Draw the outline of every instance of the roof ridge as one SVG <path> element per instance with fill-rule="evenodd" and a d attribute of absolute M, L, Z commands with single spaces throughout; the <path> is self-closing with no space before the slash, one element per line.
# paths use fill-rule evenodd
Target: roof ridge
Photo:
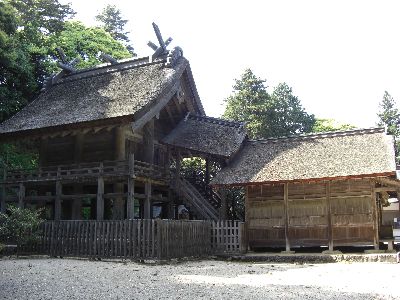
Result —
<path fill-rule="evenodd" d="M 117 64 L 104 64 L 98 65 L 94 67 L 83 69 L 73 73 L 67 75 L 63 77 L 57 82 L 53 84 L 54 86 L 68 82 L 79 80 L 85 78 L 89 78 L 106 74 L 132 69 L 153 65 L 167 62 L 165 59 L 158 60 L 151 62 L 145 59 L 149 57 L 144 57 L 139 59 L 118 62 Z"/>
<path fill-rule="evenodd" d="M 234 127 L 241 128 L 239 127 L 244 127 L 245 123 L 231 120 L 226 120 L 224 119 L 207 116 L 202 116 L 190 114 L 187 117 L 190 119 L 196 120 L 210 122 L 208 123 L 213 123 L 226 126 Z"/>
<path fill-rule="evenodd" d="M 268 142 L 272 141 L 291 140 L 298 140 L 322 138 L 325 138 L 341 136 L 348 136 L 366 134 L 381 133 L 385 132 L 385 128 L 381 127 L 372 127 L 370 128 L 360 128 L 348 130 L 323 132 L 315 133 L 309 133 L 294 135 L 270 138 L 249 140 L 249 142 Z"/>

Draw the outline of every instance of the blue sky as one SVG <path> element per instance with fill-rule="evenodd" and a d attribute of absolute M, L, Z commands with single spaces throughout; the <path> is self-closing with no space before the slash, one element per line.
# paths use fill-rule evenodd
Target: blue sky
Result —
<path fill-rule="evenodd" d="M 156 41 L 151 25 L 153 21 L 158 24 L 164 37 L 171 36 L 174 40 L 171 46 L 183 47 L 185 57 L 189 59 L 200 96 L 208 115 L 220 116 L 224 109 L 224 99 L 231 94 L 234 79 L 239 77 L 245 68 L 251 68 L 256 75 L 267 80 L 267 85 L 272 87 L 283 81 L 289 84 L 308 112 L 323 118 L 331 118 L 360 127 L 376 126 L 378 105 L 386 89 L 396 99 L 400 99 L 400 43 L 399 38 L 400 20 L 398 16 L 400 9 L 400 1 L 344 1 L 340 0 L 332 1 L 291 0 L 263 1 L 250 0 L 244 1 L 148 1 L 116 0 L 111 2 L 122 10 L 124 17 L 130 21 L 127 26 L 133 45 L 140 57 L 152 52 L 146 45 L 148 40 Z M 71 5 L 77 13 L 76 18 L 89 25 L 95 25 L 94 17 L 110 0 L 83 1 L 73 0 Z"/>

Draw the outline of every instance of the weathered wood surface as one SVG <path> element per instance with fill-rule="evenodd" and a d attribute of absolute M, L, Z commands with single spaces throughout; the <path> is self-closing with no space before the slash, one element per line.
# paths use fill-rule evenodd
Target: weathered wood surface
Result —
<path fill-rule="evenodd" d="M 250 247 L 265 247 L 272 246 L 276 247 L 295 246 L 329 246 L 332 250 L 333 246 L 350 245 L 371 245 L 375 243 L 376 235 L 375 200 L 371 199 L 375 193 L 371 192 L 371 179 L 358 179 L 356 180 L 345 180 L 303 183 L 288 183 L 287 190 L 285 194 L 283 184 L 248 186 L 247 191 L 247 222 Z M 287 199 L 283 196 L 287 194 Z"/>
<path fill-rule="evenodd" d="M 110 161 L 76 164 L 62 165 L 51 167 L 45 167 L 34 169 L 7 170 L 6 177 L 0 183 L 6 183 L 8 184 L 20 182 L 37 182 L 63 180 L 74 180 L 80 178 L 96 178 L 102 174 L 105 177 L 129 177 L 130 173 L 128 160 L 121 160 L 119 161 Z M 169 172 L 165 173 L 165 168 L 163 167 L 140 161 L 134 161 L 135 175 L 137 179 L 144 178 L 161 181 L 162 180 L 166 181 L 169 180 Z"/>
<path fill-rule="evenodd" d="M 137 219 L 133 220 L 109 221 L 53 221 L 45 222 L 42 226 L 41 243 L 23 249 L 28 252 L 33 251 L 53 256 L 103 258 L 146 259 L 166 259 L 186 257 L 198 257 L 205 256 L 215 253 L 232 253 L 245 252 L 244 222 L 234 221 L 222 221 L 218 222 L 206 221 L 180 221 L 172 220 Z"/>
<path fill-rule="evenodd" d="M 214 253 L 242 253 L 246 252 L 246 245 L 245 228 L 244 223 L 239 221 L 222 220 L 220 221 L 211 221 L 211 246 Z"/>

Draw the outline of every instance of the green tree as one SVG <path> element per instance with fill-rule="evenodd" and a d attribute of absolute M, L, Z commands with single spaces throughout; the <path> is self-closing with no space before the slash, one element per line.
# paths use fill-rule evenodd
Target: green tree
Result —
<path fill-rule="evenodd" d="M 96 27 L 87 27 L 81 22 L 74 21 L 72 22 L 66 22 L 64 30 L 59 34 L 51 38 L 51 48 L 61 47 L 69 59 L 80 57 L 80 62 L 75 66 L 78 68 L 90 67 L 102 63 L 101 59 L 99 57 L 100 52 L 108 54 L 117 59 L 127 58 L 132 56 L 129 52 L 121 43 L 117 41 L 108 33 L 104 29 Z"/>
<path fill-rule="evenodd" d="M 34 74 L 34 69 L 31 63 L 26 44 L 21 43 L 18 34 L 18 20 L 16 16 L 16 11 L 8 2 L 0 2 L 0 123 L 15 113 L 26 104 L 28 98 L 37 88 L 37 86 Z"/>
<path fill-rule="evenodd" d="M 44 221 L 39 217 L 41 212 L 40 210 L 35 210 L 20 208 L 14 206 L 10 206 L 7 214 L 0 213 L 0 242 L 5 243 L 9 242 L 16 243 L 18 248 L 19 249 L 25 245 L 39 241 L 40 235 L 40 230 L 39 226 Z"/>
<path fill-rule="evenodd" d="M 337 131 L 350 130 L 355 128 L 355 126 L 348 124 L 342 124 L 337 122 L 333 119 L 323 119 L 317 118 L 313 127 L 311 131 L 316 133 L 321 132 Z"/>
<path fill-rule="evenodd" d="M 109 4 L 96 16 L 96 20 L 100 22 L 102 25 L 101 27 L 107 32 L 111 34 L 111 35 L 115 40 L 123 42 L 126 46 L 128 50 L 131 54 L 135 55 L 133 47 L 130 44 L 130 40 L 128 36 L 129 32 L 125 31 L 125 27 L 128 21 L 128 20 L 122 18 L 120 10 L 114 5 Z"/>
<path fill-rule="evenodd" d="M 400 111 L 396 106 L 396 102 L 392 96 L 385 90 L 383 98 L 379 105 L 379 110 L 378 115 L 379 119 L 378 126 L 386 126 L 388 134 L 393 135 L 395 140 L 395 148 L 396 160 L 399 164 L 400 160 L 400 131 L 399 127 L 400 119 Z"/>
<path fill-rule="evenodd" d="M 267 91 L 265 84 L 265 80 L 260 79 L 248 68 L 243 74 L 240 79 L 236 79 L 233 88 L 233 94 L 226 99 L 226 109 L 223 115 L 224 118 L 240 121 L 245 121 L 251 138 L 263 138 L 283 136 L 306 132 L 310 132 L 315 122 L 314 116 L 307 114 L 301 104 L 299 99 L 293 95 L 292 90 L 286 83 L 282 83 L 275 87 L 271 96 Z"/>

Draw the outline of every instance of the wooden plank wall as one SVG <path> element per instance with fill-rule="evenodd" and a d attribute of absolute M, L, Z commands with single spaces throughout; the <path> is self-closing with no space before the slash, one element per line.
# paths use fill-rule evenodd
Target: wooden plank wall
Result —
<path fill-rule="evenodd" d="M 247 188 L 246 206 L 247 210 L 246 215 L 249 243 L 250 247 L 282 247 L 286 245 L 286 235 L 289 241 L 289 247 L 306 246 L 315 246 L 328 245 L 331 239 L 332 246 L 347 245 L 367 245 L 374 244 L 376 228 L 374 214 L 375 199 L 371 198 L 376 194 L 372 191 L 370 179 L 354 179 L 352 180 L 344 180 L 298 183 L 288 183 L 287 211 L 288 215 L 286 220 L 286 214 L 284 196 L 284 184 L 251 186 Z M 285 227 L 286 221 L 288 231 L 285 236 Z"/>
<path fill-rule="evenodd" d="M 162 259 L 209 255 L 211 251 L 211 223 L 206 221 L 186 221 L 138 219 L 134 220 L 108 221 L 69 221 L 47 222 L 43 224 L 42 247 L 42 253 L 54 256 L 69 257 L 113 258 L 138 259 L 155 258 Z"/>

